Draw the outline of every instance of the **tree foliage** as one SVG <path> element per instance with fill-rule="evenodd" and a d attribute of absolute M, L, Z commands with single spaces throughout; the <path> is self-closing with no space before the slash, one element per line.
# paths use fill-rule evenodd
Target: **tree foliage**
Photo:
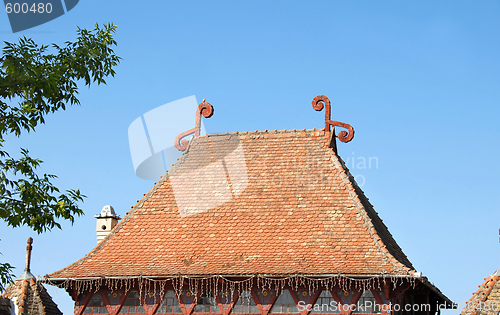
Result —
<path fill-rule="evenodd" d="M 23 132 L 35 131 L 36 126 L 45 123 L 44 117 L 48 114 L 65 109 L 67 105 L 81 104 L 78 99 L 78 83 L 83 82 L 87 87 L 93 83 L 106 84 L 105 77 L 115 75 L 115 69 L 121 58 L 116 56 L 112 48 L 116 43 L 113 37 L 117 27 L 111 23 L 101 27 L 96 24 L 94 30 L 78 29 L 76 42 L 66 42 L 64 46 L 53 45 L 38 45 L 31 39 L 23 37 L 16 43 L 6 42 L 0 60 L 0 217 L 11 227 L 27 226 L 38 233 L 61 227 L 60 220 L 69 220 L 72 224 L 76 216 L 81 216 L 83 212 L 78 205 L 86 197 L 78 190 L 73 189 L 63 192 L 51 182 L 57 176 L 49 174 L 38 175 L 37 169 L 43 161 L 30 157 L 28 149 L 20 148 L 20 158 L 14 158 L 4 149 L 5 137 L 10 134 L 20 137 Z M 12 266 L 7 263 L 0 263 L 0 291 L 4 290 L 6 285 L 12 278 Z"/>

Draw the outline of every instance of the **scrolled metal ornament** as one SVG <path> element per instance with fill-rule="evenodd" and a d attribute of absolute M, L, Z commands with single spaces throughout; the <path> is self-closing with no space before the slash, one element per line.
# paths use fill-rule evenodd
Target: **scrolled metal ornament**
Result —
<path fill-rule="evenodd" d="M 346 143 L 352 140 L 354 136 L 354 131 L 353 127 L 349 124 L 344 123 L 335 121 L 331 121 L 333 126 L 336 126 L 346 128 L 348 131 L 343 130 L 339 132 L 336 136 L 340 141 Z M 333 133 L 333 128 L 332 131 Z"/>
<path fill-rule="evenodd" d="M 196 138 L 200 135 L 201 123 L 201 114 L 206 118 L 210 118 L 214 112 L 213 106 L 209 103 L 204 99 L 197 108 L 196 112 L 195 123 L 195 127 L 179 134 L 174 141 L 174 145 L 178 150 L 182 151 L 186 151 L 189 141 L 181 138 L 183 138 L 193 134 Z"/>
<path fill-rule="evenodd" d="M 335 138 L 338 138 L 342 142 L 346 143 L 352 140 L 354 136 L 354 131 L 353 127 L 349 124 L 331 120 L 331 103 L 328 97 L 324 95 L 318 95 L 313 99 L 312 104 L 313 108 L 317 111 L 321 111 L 325 106 L 325 133 L 330 133 L 330 146 L 336 150 Z M 336 136 L 335 131 L 335 126 L 341 127 L 346 129 L 349 131 L 340 131 Z"/>

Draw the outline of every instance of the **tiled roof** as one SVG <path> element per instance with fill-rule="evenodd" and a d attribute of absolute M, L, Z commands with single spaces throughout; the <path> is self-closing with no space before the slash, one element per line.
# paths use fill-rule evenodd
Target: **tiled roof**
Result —
<path fill-rule="evenodd" d="M 484 279 L 484 283 L 480 285 L 478 289 L 467 303 L 462 311 L 461 315 L 498 315 L 500 310 L 500 268 L 495 273 Z"/>
<path fill-rule="evenodd" d="M 126 215 L 106 238 L 86 256 L 67 267 L 48 276 L 53 279 L 100 277 L 192 275 L 287 275 L 294 274 L 311 275 L 342 274 L 363 276 L 370 275 L 407 275 L 413 267 L 352 177 L 342 159 L 329 148 L 323 130 L 305 130 L 263 131 L 202 136 L 192 139 L 185 154 Z"/>
<path fill-rule="evenodd" d="M 1 296 L 1 298 L 12 300 L 16 305 L 18 312 L 15 314 L 22 315 L 62 315 L 62 313 L 54 302 L 41 283 L 39 283 L 32 278 L 24 280 L 17 280 L 15 283 L 11 284 Z"/>

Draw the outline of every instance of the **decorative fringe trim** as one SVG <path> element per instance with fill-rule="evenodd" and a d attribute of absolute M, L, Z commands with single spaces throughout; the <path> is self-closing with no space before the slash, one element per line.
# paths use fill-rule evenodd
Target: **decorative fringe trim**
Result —
<path fill-rule="evenodd" d="M 52 279 L 46 276 L 37 280 L 66 290 L 73 289 L 79 295 L 83 293 L 98 292 L 103 285 L 112 291 L 124 290 L 126 292 L 133 288 L 138 288 L 140 296 L 144 297 L 144 292 L 159 292 L 162 297 L 167 285 L 171 285 L 179 301 L 183 291 L 191 292 L 195 304 L 200 293 L 211 291 L 214 296 L 221 292 L 230 292 L 232 297 L 235 292 L 250 291 L 254 288 L 265 290 L 275 290 L 277 295 L 287 287 L 297 290 L 304 287 L 308 289 L 309 293 L 314 292 L 320 288 L 331 290 L 338 288 L 345 291 L 350 290 L 362 291 L 375 289 L 381 292 L 385 284 L 391 283 L 392 291 L 406 282 L 415 289 L 417 277 L 404 275 L 399 276 L 393 275 L 384 275 L 365 278 L 356 278 L 343 275 L 339 274 L 320 278 L 296 275 L 280 278 L 257 275 L 246 276 L 245 280 L 233 280 L 226 276 L 218 275 L 203 277 L 187 276 L 181 275 L 174 277 L 167 277 L 163 278 L 142 276 L 130 277 L 110 277 L 74 279 Z M 241 276 L 232 278 L 245 278 Z"/>

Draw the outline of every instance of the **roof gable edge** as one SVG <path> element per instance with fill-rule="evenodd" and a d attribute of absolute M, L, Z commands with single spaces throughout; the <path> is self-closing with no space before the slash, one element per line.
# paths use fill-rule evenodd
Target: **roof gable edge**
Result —
<path fill-rule="evenodd" d="M 68 271 L 74 267 L 82 263 L 88 259 L 105 245 L 109 239 L 119 231 L 129 220 L 133 218 L 136 211 L 141 208 L 144 204 L 157 190 L 170 176 L 175 169 L 182 163 L 187 156 L 190 148 L 191 142 L 197 138 L 195 138 L 189 141 L 187 149 L 174 165 L 161 177 L 159 181 L 155 183 L 153 187 L 133 206 L 131 208 L 126 214 L 116 225 L 104 239 L 100 242 L 88 253 L 83 257 L 70 265 L 52 273 L 45 276 L 47 278 L 56 278 L 58 274 Z"/>
<path fill-rule="evenodd" d="M 360 214 L 364 219 L 364 223 L 373 239 L 374 243 L 383 255 L 397 268 L 407 274 L 412 270 L 414 270 L 413 266 L 394 239 L 383 222 L 375 211 L 362 190 L 359 187 L 341 157 L 330 150 L 331 154 L 331 161 L 339 173 L 342 181 L 346 185 L 350 197 Z M 399 251 L 401 255 L 393 252 L 395 251 Z M 382 232 L 378 230 L 382 228 Z"/>

